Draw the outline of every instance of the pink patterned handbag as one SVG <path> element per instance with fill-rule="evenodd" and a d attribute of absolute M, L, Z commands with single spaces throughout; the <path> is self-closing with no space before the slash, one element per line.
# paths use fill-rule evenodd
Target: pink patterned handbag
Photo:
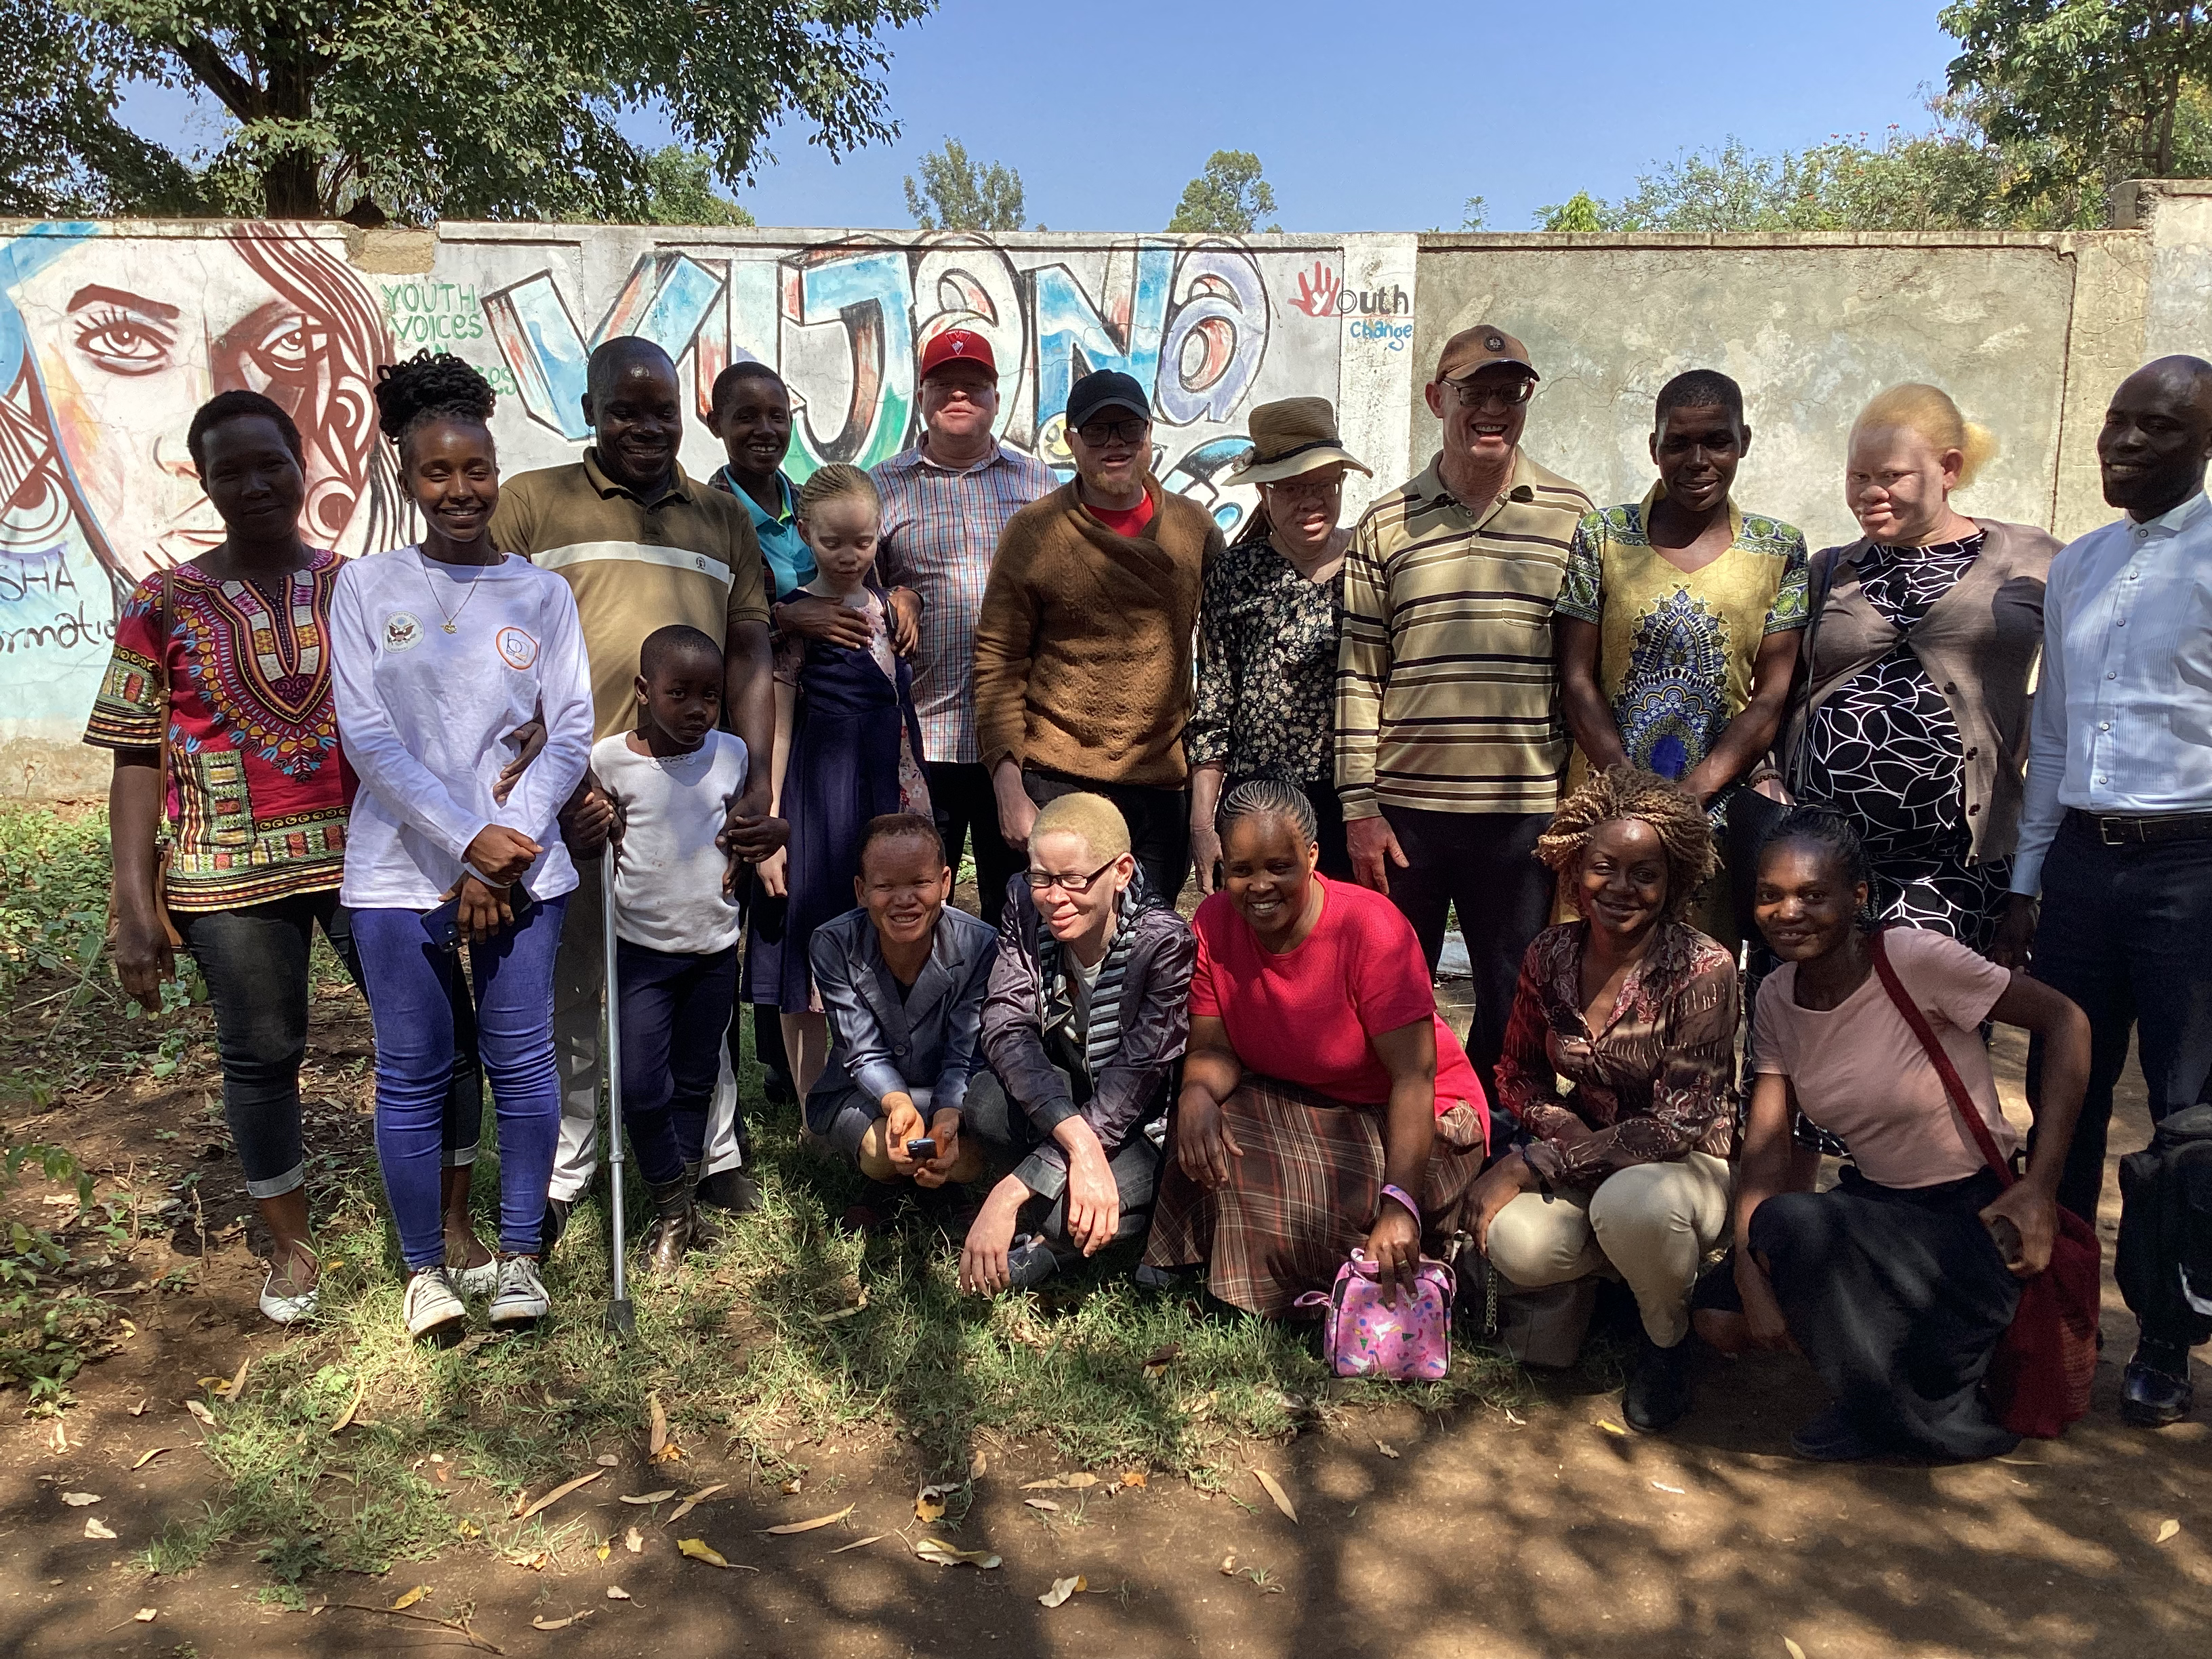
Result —
<path fill-rule="evenodd" d="M 1309 1292 L 1297 1299 L 1298 1307 L 1326 1306 L 1323 1352 L 1335 1375 L 1413 1381 L 1441 1380 L 1449 1367 L 1449 1326 L 1455 1288 L 1455 1271 L 1446 1263 L 1423 1255 L 1419 1261 L 1412 1295 L 1394 1300 L 1379 1286 L 1376 1267 L 1357 1248 L 1338 1273 L 1331 1292 Z"/>

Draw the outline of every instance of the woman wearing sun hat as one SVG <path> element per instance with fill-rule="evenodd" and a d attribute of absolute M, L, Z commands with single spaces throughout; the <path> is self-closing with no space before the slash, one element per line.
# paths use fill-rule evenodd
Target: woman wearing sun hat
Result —
<path fill-rule="evenodd" d="M 1207 573 L 1201 603 L 1195 710 L 1185 733 L 1189 763 L 1192 848 L 1201 891 L 1213 891 L 1220 848 L 1213 822 L 1218 801 L 1243 781 L 1266 777 L 1304 790 L 1318 819 L 1319 870 L 1346 881 L 1352 875 L 1341 811 L 1333 782 L 1333 713 L 1341 606 L 1340 574 L 1351 531 L 1339 526 L 1346 471 L 1372 471 L 1341 446 L 1333 407 L 1327 399 L 1304 396 L 1259 405 L 1249 415 L 1253 450 L 1231 470 L 1230 482 L 1257 486 L 1261 502 L 1244 531 Z"/>

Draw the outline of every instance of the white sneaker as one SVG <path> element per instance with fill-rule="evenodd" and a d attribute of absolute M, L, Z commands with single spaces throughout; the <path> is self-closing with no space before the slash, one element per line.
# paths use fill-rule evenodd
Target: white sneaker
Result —
<path fill-rule="evenodd" d="M 494 1327 L 526 1326 L 544 1317 L 550 1310 L 550 1298 L 534 1258 L 524 1255 L 501 1257 L 498 1263 L 497 1285 L 489 1310 L 489 1320 Z"/>
<path fill-rule="evenodd" d="M 499 1259 L 495 1254 L 477 1267 L 470 1267 L 449 1265 L 447 1271 L 458 1292 L 465 1297 L 473 1300 L 489 1297 L 496 1291 L 499 1278 Z"/>
<path fill-rule="evenodd" d="M 402 1309 L 410 1337 L 417 1340 L 443 1333 L 454 1325 L 466 1322 L 466 1307 L 456 1291 L 448 1271 L 441 1266 L 418 1270 L 408 1281 Z"/>
<path fill-rule="evenodd" d="M 292 1295 L 273 1291 L 274 1267 L 272 1264 L 258 1298 L 258 1310 L 273 1322 L 283 1327 L 312 1319 L 318 1309 L 319 1272 L 317 1284 Z M 310 1250 L 309 1255 L 319 1270 L 319 1261 Z"/>

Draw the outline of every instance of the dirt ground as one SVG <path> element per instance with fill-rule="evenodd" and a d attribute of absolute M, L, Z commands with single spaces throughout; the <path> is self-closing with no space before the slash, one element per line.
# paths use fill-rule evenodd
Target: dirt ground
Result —
<path fill-rule="evenodd" d="M 1139 1488 L 1103 1468 L 1095 1486 L 1036 1492 L 1023 1483 L 1070 1471 L 1025 1444 L 990 1446 L 958 1542 L 1000 1555 L 997 1569 L 933 1565 L 913 1556 L 915 1454 L 888 1430 L 796 1445 L 810 1486 L 791 1498 L 708 1453 L 648 1472 L 641 1435 L 592 1447 L 617 1466 L 549 1512 L 612 1534 L 635 1522 L 642 1547 L 538 1572 L 465 1547 L 430 1565 L 309 1580 L 304 1611 L 261 1604 L 270 1571 L 235 1545 L 180 1578 L 149 1576 L 136 1559 L 172 1520 L 198 1512 L 214 1479 L 184 1403 L 202 1377 L 282 1342 L 253 1310 L 252 1238 L 226 1221 L 246 1206 L 198 1084 L 130 1105 L 90 1092 L 65 1096 L 27 1127 L 147 1193 L 142 1243 L 111 1272 L 133 1332 L 73 1384 L 79 1404 L 63 1419 L 0 1425 L 0 1653 L 175 1659 L 483 1651 L 589 1659 L 614 1655 L 1042 1656 L 1111 1654 L 1607 1656 L 2147 1655 L 2212 1652 L 2212 1409 L 2155 1436 L 2121 1426 L 2113 1407 L 2133 1326 L 2110 1286 L 2096 1411 L 2065 1437 L 1974 1468 L 1810 1467 L 1789 1455 L 1788 1433 L 1824 1401 L 1802 1362 L 1774 1357 L 1705 1364 L 1695 1413 L 1663 1438 L 1618 1434 L 1619 1395 L 1538 1376 L 1528 1407 L 1435 1417 L 1386 1409 L 1248 1452 L 1297 1510 L 1294 1523 L 1249 1474 L 1212 1496 L 1159 1474 Z M 362 1021 L 321 1023 L 310 1071 L 310 1146 L 360 1133 L 313 1085 L 359 1066 L 367 1048 Z M 199 1170 L 207 1275 L 200 1289 L 157 1289 L 164 1275 L 204 1260 L 191 1210 L 152 1211 L 170 1179 Z M 676 1528 L 620 1495 L 720 1481 L 731 1489 Z M 2114 1142 L 2131 1149 L 2148 1134 L 2139 1097 L 2126 1101 Z M 850 1505 L 844 1521 L 793 1536 L 762 1529 Z M 721 1551 L 727 1571 L 680 1557 L 678 1530 Z M 1052 1609 L 1037 1601 L 1055 1579 L 1082 1575 L 1087 1589 Z M 30 1179 L 9 1200 L 16 1214 L 55 1189 Z M 404 1615 L 380 1611 L 416 1584 L 428 1589 Z M 116 1535 L 88 1540 L 88 1516 Z M 2106 1237 L 2118 1202 L 2108 1176 Z"/>

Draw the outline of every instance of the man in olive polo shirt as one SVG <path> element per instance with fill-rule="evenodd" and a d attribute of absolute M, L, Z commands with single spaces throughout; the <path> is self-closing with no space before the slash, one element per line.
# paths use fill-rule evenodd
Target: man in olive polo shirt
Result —
<path fill-rule="evenodd" d="M 1538 375 L 1522 343 L 1492 324 L 1478 324 L 1446 342 L 1425 400 L 1443 423 L 1443 449 L 1420 475 L 1370 507 L 1355 530 L 1345 562 L 1338 684 L 1336 775 L 1355 878 L 1390 897 L 1413 924 L 1433 972 L 1454 907 L 1470 956 L 1477 1006 L 1465 1048 L 1490 1090 L 1524 952 L 1547 918 L 1551 878 L 1532 854 L 1557 804 L 1569 746 L 1558 702 L 1552 619 L 1573 535 L 1593 503 L 1582 489 L 1531 460 L 1519 444 Z"/>
<path fill-rule="evenodd" d="M 572 586 L 591 665 L 598 738 L 630 729 L 635 717 L 634 683 L 643 640 L 661 627 L 686 623 L 726 642 L 725 720 L 755 757 L 744 792 L 728 813 L 727 843 L 742 856 L 757 860 L 781 843 L 784 826 L 768 817 L 775 706 L 761 551 L 745 509 L 731 496 L 687 477 L 678 461 L 682 435 L 681 391 L 674 363 L 659 346 L 637 337 L 607 340 L 591 355 L 582 409 L 596 440 L 579 462 L 522 474 L 503 483 L 490 532 L 496 545 L 557 572 Z M 589 868 L 568 908 L 555 969 L 555 1035 L 564 1113 L 549 1205 L 547 1247 L 596 1171 L 601 1008 L 605 980 L 599 872 Z M 737 1165 L 734 1085 L 726 1078 L 710 1115 L 706 1174 Z"/>

